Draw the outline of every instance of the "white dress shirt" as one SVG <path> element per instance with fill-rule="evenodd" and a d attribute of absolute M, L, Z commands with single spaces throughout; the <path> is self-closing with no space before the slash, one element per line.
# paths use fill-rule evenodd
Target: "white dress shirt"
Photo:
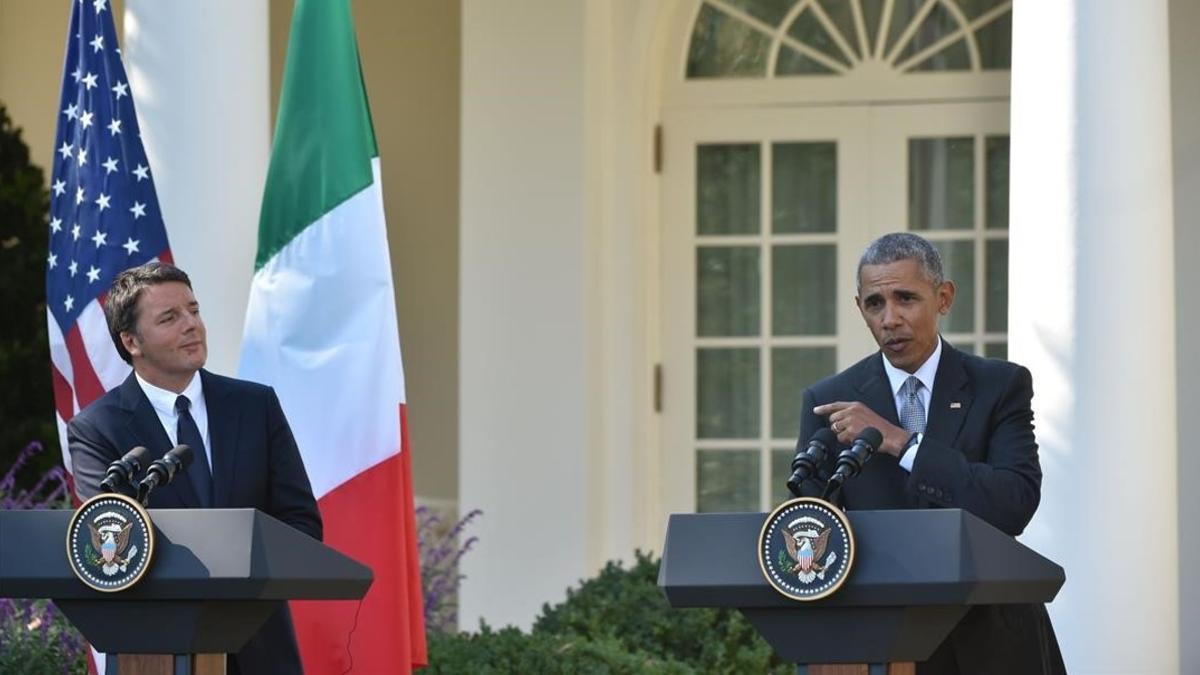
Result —
<path fill-rule="evenodd" d="M 897 412 L 901 411 L 903 403 L 901 395 L 901 388 L 910 375 L 917 377 L 923 386 L 919 391 L 917 395 L 924 409 L 926 422 L 928 425 L 930 403 L 935 379 L 942 349 L 940 335 L 933 354 L 913 373 L 908 373 L 892 365 L 885 356 L 881 354 L 885 371 L 888 377 L 893 394 Z M 917 442 L 908 448 L 899 459 L 899 465 L 907 471 L 911 473 L 923 436 L 922 432 L 918 437 Z"/>
<path fill-rule="evenodd" d="M 152 385 L 135 372 L 139 384 L 149 400 L 170 440 L 172 446 L 177 445 L 178 415 L 175 408 L 176 399 L 180 394 Z M 200 432 L 209 466 L 212 467 L 212 452 L 209 433 L 207 411 L 201 380 L 197 372 L 182 393 L 190 401 L 190 412 Z"/>

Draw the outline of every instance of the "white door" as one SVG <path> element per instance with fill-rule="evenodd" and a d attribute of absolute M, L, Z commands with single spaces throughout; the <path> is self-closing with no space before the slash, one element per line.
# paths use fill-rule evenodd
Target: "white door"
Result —
<path fill-rule="evenodd" d="M 675 111 L 666 116 L 662 214 L 663 466 L 662 500 L 666 511 L 738 511 L 767 509 L 787 497 L 785 483 L 797 436 L 801 392 L 812 382 L 846 367 L 876 349 L 854 306 L 856 261 L 869 241 L 886 232 L 909 229 L 926 235 L 944 252 L 948 276 L 959 284 L 959 300 L 943 327 L 949 341 L 969 350 L 1003 357 L 1007 299 L 1007 105 L 1004 101 L 936 104 L 853 105 Z"/>

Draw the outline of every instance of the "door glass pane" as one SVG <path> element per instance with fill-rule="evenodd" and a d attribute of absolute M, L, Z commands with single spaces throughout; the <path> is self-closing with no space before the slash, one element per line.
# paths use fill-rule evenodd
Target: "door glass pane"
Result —
<path fill-rule="evenodd" d="M 962 9 L 969 21 L 977 18 L 987 11 L 991 10 L 1003 3 L 1006 0 L 956 0 L 958 6 Z"/>
<path fill-rule="evenodd" d="M 943 5 L 937 3 L 922 22 L 912 38 L 898 56 L 897 63 L 902 63 L 927 48 L 957 31 L 961 26 Z"/>
<path fill-rule="evenodd" d="M 697 335 L 702 336 L 749 336 L 759 334 L 760 323 L 759 292 L 760 276 L 759 265 L 760 249 L 756 247 L 713 247 L 701 246 L 697 250 Z"/>
<path fill-rule="evenodd" d="M 772 329 L 774 335 L 836 335 L 836 313 L 835 309 L 837 278 L 836 246 L 832 244 L 813 245 L 778 245 L 772 247 Z"/>
<path fill-rule="evenodd" d="M 776 448 L 771 450 L 770 497 L 769 508 L 773 508 L 779 504 L 793 497 L 786 484 L 792 473 L 791 463 L 795 455 L 795 448 Z"/>
<path fill-rule="evenodd" d="M 772 378 L 771 385 L 772 437 L 778 439 L 795 439 L 798 435 L 804 389 L 819 380 L 836 372 L 836 347 L 776 347 L 771 350 Z"/>
<path fill-rule="evenodd" d="M 914 72 L 949 71 L 956 70 L 969 70 L 971 67 L 969 51 L 965 38 L 955 42 L 921 62 L 909 71 Z"/>
<path fill-rule="evenodd" d="M 833 70 L 821 63 L 785 45 L 781 46 L 776 65 L 775 75 L 815 75 L 836 74 Z"/>
<path fill-rule="evenodd" d="M 886 51 L 890 52 L 894 47 L 898 39 L 915 16 L 920 7 L 925 4 L 925 0 L 894 0 L 888 32 L 888 37 Z"/>
<path fill-rule="evenodd" d="M 858 35 L 850 0 L 820 0 L 820 5 L 842 36 L 855 56 L 860 57 Z"/>
<path fill-rule="evenodd" d="M 702 235 L 719 234 L 743 234 L 759 232 L 760 210 L 760 149 L 758 144 L 702 144 L 697 146 L 696 208 L 698 233 Z"/>
<path fill-rule="evenodd" d="M 788 30 L 788 34 L 802 43 L 843 64 L 848 66 L 849 63 L 844 54 L 812 11 L 805 10 L 795 19 Z"/>
<path fill-rule="evenodd" d="M 1009 136 L 989 136 L 985 140 L 986 220 L 986 228 L 991 229 L 1007 229 L 1009 216 Z"/>
<path fill-rule="evenodd" d="M 686 75 L 691 78 L 726 77 L 761 77 L 765 75 L 770 45 L 769 38 L 743 22 L 705 4 L 702 8 L 696 22 L 689 49 Z"/>
<path fill-rule="evenodd" d="M 974 139 L 970 137 L 950 138 L 909 138 L 909 173 L 908 177 L 909 197 L 909 230 L 973 229 L 973 214 L 974 164 Z"/>
<path fill-rule="evenodd" d="M 697 451 L 696 508 L 698 512 L 746 512 L 759 510 L 759 477 L 760 455 L 759 450 L 721 450 L 703 449 Z"/>
<path fill-rule="evenodd" d="M 986 301 L 986 320 L 985 324 L 987 332 L 1007 332 L 1008 278 L 1008 240 L 992 240 L 985 243 L 986 265 L 986 285 L 985 289 Z"/>
<path fill-rule="evenodd" d="M 702 348 L 697 350 L 697 438 L 758 438 L 760 434 L 760 380 L 758 348 Z"/>
<path fill-rule="evenodd" d="M 974 242 L 970 240 L 962 241 L 938 241 L 932 242 L 939 251 L 943 259 L 944 276 L 956 284 L 956 297 L 949 314 L 942 319 L 941 326 L 943 332 L 974 332 L 974 297 L 975 275 Z"/>
<path fill-rule="evenodd" d="M 1007 343 L 999 342 L 986 344 L 984 350 L 984 355 L 991 358 L 1007 359 Z"/>
<path fill-rule="evenodd" d="M 837 145 L 833 142 L 777 143 L 772 145 L 772 230 L 776 233 L 832 232 L 836 230 L 837 218 L 836 208 L 837 186 Z"/>
<path fill-rule="evenodd" d="M 863 16 L 868 38 L 868 44 L 870 50 L 874 49 L 879 31 L 879 25 L 882 15 L 883 0 L 861 0 L 861 5 Z"/>
<path fill-rule="evenodd" d="M 976 31 L 976 40 L 980 55 L 981 67 L 985 70 L 997 69 L 1002 70 L 1011 69 L 1012 16 L 1011 12 L 1007 12 Z"/>
<path fill-rule="evenodd" d="M 772 26 L 778 26 L 796 0 L 725 0 L 729 5 L 738 8 Z"/>

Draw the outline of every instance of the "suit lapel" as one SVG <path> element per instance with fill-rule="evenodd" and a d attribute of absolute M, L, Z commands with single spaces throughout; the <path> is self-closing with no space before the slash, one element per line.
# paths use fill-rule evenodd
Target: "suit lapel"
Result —
<path fill-rule="evenodd" d="M 129 413 L 128 426 L 133 438 L 142 442 L 150 452 L 150 456 L 155 460 L 161 458 L 172 446 L 170 440 L 160 420 L 133 373 L 132 372 L 121 386 L 121 406 Z M 189 481 L 183 476 L 177 476 L 170 484 L 157 490 L 174 491 L 185 507 L 200 507 L 199 500 Z"/>
<path fill-rule="evenodd" d="M 866 404 L 868 408 L 884 416 L 890 423 L 899 426 L 898 415 L 895 404 L 895 398 L 883 366 L 883 355 L 877 352 L 876 356 L 871 358 L 868 362 L 865 377 L 859 382 L 858 389 L 862 403 Z"/>
<path fill-rule="evenodd" d="M 213 460 L 214 506 L 223 507 L 229 505 L 237 458 L 238 426 L 240 422 L 240 410 L 233 404 L 228 387 L 205 370 L 200 370 L 208 418 L 210 454 Z"/>
<path fill-rule="evenodd" d="M 961 354 L 943 339 L 943 351 L 935 378 L 925 435 L 948 445 L 953 444 L 966 417 L 973 399 L 969 386 L 969 380 L 962 362 Z"/>

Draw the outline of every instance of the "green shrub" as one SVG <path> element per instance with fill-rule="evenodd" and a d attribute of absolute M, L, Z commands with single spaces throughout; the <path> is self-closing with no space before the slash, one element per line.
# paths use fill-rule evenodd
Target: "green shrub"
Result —
<path fill-rule="evenodd" d="M 431 674 L 454 673 L 470 673 L 474 675 L 540 674 L 551 675 L 628 675 L 638 674 L 685 675 L 693 671 L 677 663 L 663 661 L 639 652 L 632 652 L 620 642 L 610 638 L 595 640 L 545 633 L 528 634 L 510 626 L 496 632 L 484 623 L 477 634 L 431 635 L 429 639 L 429 667 L 421 672 Z"/>
<path fill-rule="evenodd" d="M 477 634 L 431 635 L 429 641 L 430 673 L 700 673 L 793 673 L 795 668 L 779 659 L 738 611 L 730 610 L 698 609 L 671 609 L 657 586 L 659 560 L 638 551 L 635 564 L 627 569 L 619 562 L 609 562 L 597 577 L 582 582 L 579 588 L 567 590 L 567 600 L 554 606 L 545 605 L 529 634 L 510 627 L 495 632 L 485 624 Z"/>
<path fill-rule="evenodd" d="M 577 635 L 589 639 L 613 638 L 630 649 L 684 664 L 701 673 L 794 672 L 794 666 L 784 664 L 738 611 L 726 609 L 671 609 L 657 585 L 659 561 L 648 554 L 637 552 L 635 564 L 627 570 L 620 562 L 609 562 L 597 577 L 584 581 L 579 589 L 568 589 L 566 601 L 554 606 L 545 605 L 533 628 L 534 633 Z"/>

